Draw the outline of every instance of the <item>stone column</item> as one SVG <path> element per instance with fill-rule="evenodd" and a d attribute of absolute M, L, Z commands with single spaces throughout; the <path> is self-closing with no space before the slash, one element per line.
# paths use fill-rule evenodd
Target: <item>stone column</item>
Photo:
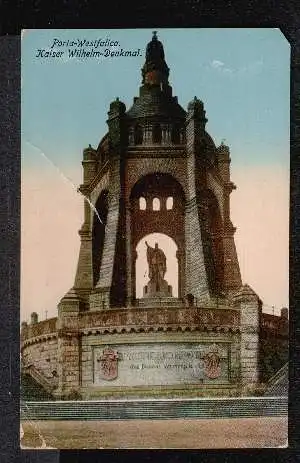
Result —
<path fill-rule="evenodd" d="M 152 144 L 152 127 L 147 123 L 145 123 L 144 128 L 144 133 L 143 144 L 150 145 L 148 144 Z"/>
<path fill-rule="evenodd" d="M 259 363 L 259 333 L 261 313 L 261 301 L 251 287 L 246 284 L 234 295 L 234 300 L 240 309 L 240 329 L 241 333 L 240 344 L 241 378 L 241 384 L 243 392 L 246 395 L 252 393 L 258 385 L 260 380 Z"/>
<path fill-rule="evenodd" d="M 163 124 L 161 125 L 162 129 L 162 144 L 165 145 L 169 145 L 171 142 L 171 133 L 170 126 L 167 124 Z"/>
<path fill-rule="evenodd" d="M 129 146 L 131 146 L 135 144 L 134 141 L 134 129 L 135 128 L 131 127 L 129 129 L 129 139 L 128 137 L 129 142 Z"/>
<path fill-rule="evenodd" d="M 93 286 L 93 275 L 92 252 L 92 242 L 91 219 L 91 207 L 89 202 L 90 198 L 87 186 L 82 184 L 79 189 L 84 198 L 84 223 L 79 231 L 80 241 L 81 241 L 78 261 L 76 273 L 75 278 L 74 287 L 80 294 L 85 295 L 89 293 Z"/>
<path fill-rule="evenodd" d="M 196 154 L 200 136 L 204 129 L 206 119 L 203 114 L 203 104 L 195 97 L 194 101 L 189 104 L 186 119 L 186 139 L 187 161 L 187 184 L 188 188 L 185 212 L 185 244 L 186 266 L 185 270 L 186 280 L 186 293 L 190 293 L 200 301 L 207 300 L 210 296 L 210 291 L 208 269 L 206 264 L 204 251 L 205 243 L 198 210 L 199 206 L 196 191 L 196 181 L 200 171 L 196 167 Z"/>
<path fill-rule="evenodd" d="M 81 374 L 80 349 L 79 322 L 79 314 L 81 307 L 81 301 L 75 290 L 70 290 L 62 299 L 58 306 L 58 387 L 55 393 L 56 396 L 61 397 L 68 397 L 69 393 L 80 394 L 80 390 L 81 382 L 80 378 Z"/>
<path fill-rule="evenodd" d="M 132 304 L 132 299 L 133 295 L 132 290 L 132 261 L 131 238 L 131 209 L 129 205 L 127 205 L 126 208 L 126 256 L 127 254 L 126 262 L 127 282 L 126 280 L 127 288 L 127 297 L 126 304 L 129 308 Z"/>
<path fill-rule="evenodd" d="M 178 297 L 179 299 L 184 297 L 185 296 L 184 292 L 185 282 L 185 266 L 184 253 L 182 249 L 178 249 L 176 253 L 176 255 L 178 262 Z"/>

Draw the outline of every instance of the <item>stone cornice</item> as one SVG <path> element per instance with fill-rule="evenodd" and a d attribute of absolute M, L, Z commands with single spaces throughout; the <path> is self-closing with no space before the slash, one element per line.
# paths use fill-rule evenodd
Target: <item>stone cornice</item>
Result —
<path fill-rule="evenodd" d="M 147 307 L 149 308 L 112 309 L 82 312 L 78 314 L 78 323 L 77 328 L 65 326 L 61 329 L 50 332 L 43 332 L 43 328 L 47 331 L 43 323 L 34 325 L 36 333 L 31 330 L 27 332 L 25 337 L 23 332 L 22 341 L 22 349 L 28 345 L 46 341 L 50 339 L 61 337 L 77 337 L 81 334 L 101 334 L 151 332 L 167 331 L 178 332 L 198 331 L 207 332 L 238 332 L 240 329 L 240 318 L 239 311 L 232 309 L 196 308 L 198 307 L 169 307 L 165 308 L 155 307 Z"/>
<path fill-rule="evenodd" d="M 188 308 L 179 307 L 159 308 L 146 308 L 116 309 L 82 313 L 79 322 L 79 328 L 82 332 L 86 333 L 95 331 L 103 334 L 107 333 L 163 331 L 230 331 L 235 331 L 239 329 L 239 312 L 233 309 L 213 309 L 192 307 Z"/>
<path fill-rule="evenodd" d="M 54 339 L 57 339 L 58 337 L 58 332 L 52 332 L 54 333 L 45 334 L 38 336 L 34 336 L 29 338 L 23 339 L 21 339 L 21 351 L 26 347 L 30 345 L 41 343 Z"/>
<path fill-rule="evenodd" d="M 182 146 L 161 146 L 155 147 L 155 144 L 150 146 L 139 147 L 133 148 L 135 147 L 130 147 L 126 153 L 126 158 L 129 159 L 155 158 L 170 158 L 170 156 L 173 158 L 184 158 L 187 156 L 185 151 Z"/>

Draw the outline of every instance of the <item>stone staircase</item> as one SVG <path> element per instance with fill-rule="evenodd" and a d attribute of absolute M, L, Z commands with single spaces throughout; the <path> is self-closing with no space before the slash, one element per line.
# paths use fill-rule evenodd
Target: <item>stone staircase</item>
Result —
<path fill-rule="evenodd" d="M 268 416 L 286 416 L 288 412 L 288 402 L 287 397 L 248 397 L 244 398 L 183 399 L 114 400 L 78 401 L 34 402 L 21 402 L 21 420 L 101 420 L 156 419 L 209 419 L 232 418 L 242 418 Z"/>
<path fill-rule="evenodd" d="M 26 366 L 22 366 L 22 374 L 25 375 L 29 376 L 38 384 L 49 394 L 53 394 L 51 393 L 57 388 L 58 382 L 57 378 L 50 379 L 48 378 L 35 367 L 35 366 L 31 364 Z"/>
<path fill-rule="evenodd" d="M 52 394 L 46 391 L 36 380 L 32 378 L 32 376 L 23 372 L 21 375 L 20 396 L 21 400 L 26 401 L 49 401 L 54 400 Z"/>
<path fill-rule="evenodd" d="M 281 369 L 276 372 L 276 373 L 268 382 L 267 388 L 265 394 L 264 392 L 264 396 L 287 396 L 288 394 L 289 376 L 289 366 L 288 361 Z"/>

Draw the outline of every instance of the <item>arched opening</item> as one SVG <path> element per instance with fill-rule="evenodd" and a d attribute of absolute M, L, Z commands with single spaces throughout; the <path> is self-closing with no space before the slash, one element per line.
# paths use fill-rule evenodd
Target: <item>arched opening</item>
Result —
<path fill-rule="evenodd" d="M 156 197 L 154 199 L 153 197 L 152 205 L 153 211 L 159 211 L 160 209 L 160 199 Z"/>
<path fill-rule="evenodd" d="M 162 139 L 162 133 L 161 126 L 158 124 L 154 124 L 153 129 L 153 143 L 161 143 Z"/>
<path fill-rule="evenodd" d="M 142 210 L 146 210 L 147 205 L 146 200 L 144 197 L 140 197 L 139 200 L 139 209 Z"/>
<path fill-rule="evenodd" d="M 92 244 L 93 270 L 93 280 L 95 286 L 99 278 L 102 257 L 104 242 L 105 232 L 105 228 L 107 220 L 108 208 L 108 191 L 104 189 L 99 196 L 95 206 L 97 213 L 97 215 L 94 211 L 93 224 Z"/>
<path fill-rule="evenodd" d="M 151 234 L 144 236 L 138 243 L 136 247 L 137 258 L 135 263 L 136 269 L 135 268 L 136 280 L 136 298 L 143 298 L 145 286 L 149 283 L 149 267 L 147 259 L 147 248 L 146 241 L 150 247 L 155 248 L 155 244 L 157 243 L 160 250 L 162 250 L 166 258 L 166 270 L 164 278 L 172 288 L 172 293 L 173 297 L 178 297 L 178 265 L 177 252 L 178 248 L 174 240 L 165 234 L 159 233 L 151 233 Z"/>
<path fill-rule="evenodd" d="M 185 253 L 185 224 L 184 220 L 185 198 L 184 190 L 179 182 L 172 175 L 159 172 L 155 172 L 141 177 L 132 188 L 130 198 L 130 218 L 131 232 L 130 267 L 131 271 L 128 294 L 131 299 L 133 304 L 135 299 L 141 296 L 142 287 L 138 296 L 136 293 L 136 280 L 144 272 L 136 266 L 137 254 L 136 250 L 140 241 L 149 235 L 154 234 L 164 234 L 174 241 L 178 247 L 177 251 L 175 264 L 177 276 L 176 282 L 167 282 L 173 287 L 171 296 L 182 298 L 185 293 L 186 278 L 185 273 L 186 258 Z M 139 207 L 139 198 L 145 197 L 147 201 L 147 211 L 141 211 Z M 173 208 L 167 211 L 166 208 L 166 199 L 173 197 Z M 156 198 L 160 203 L 160 209 L 157 211 L 158 202 L 154 200 L 154 209 L 152 201 Z M 146 254 L 146 246 L 144 241 L 144 252 Z M 166 280 L 168 276 L 166 273 Z"/>
<path fill-rule="evenodd" d="M 134 132 L 134 141 L 136 145 L 142 144 L 143 142 L 143 129 L 141 125 L 139 124 L 138 123 L 135 127 Z"/>
<path fill-rule="evenodd" d="M 166 209 L 168 210 L 172 210 L 173 208 L 173 197 L 168 197 L 166 201 Z"/>

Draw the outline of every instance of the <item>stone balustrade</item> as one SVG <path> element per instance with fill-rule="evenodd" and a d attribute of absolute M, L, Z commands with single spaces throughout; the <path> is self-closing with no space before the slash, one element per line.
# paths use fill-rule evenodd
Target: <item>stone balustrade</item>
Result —
<path fill-rule="evenodd" d="M 21 336 L 21 341 L 26 341 L 24 340 L 29 339 L 40 336 L 52 334 L 57 332 L 57 317 L 55 317 L 33 324 L 29 325 L 25 324 L 22 325 Z"/>
<path fill-rule="evenodd" d="M 95 312 L 88 312 L 80 314 L 79 326 L 82 331 L 96 330 L 104 334 L 107 333 L 134 331 L 132 332 L 167 330 L 195 330 L 216 329 L 228 331 L 229 330 L 237 331 L 239 328 L 239 311 L 232 309 L 223 309 L 221 310 L 192 307 L 187 308 L 179 307 L 178 308 L 172 307 L 166 308 L 154 307 L 141 309 L 137 308 L 125 309 L 113 309 Z"/>
<path fill-rule="evenodd" d="M 153 307 L 151 308 L 111 309 L 99 311 L 87 312 L 83 312 L 79 314 L 79 331 L 83 333 L 96 331 L 101 333 L 130 332 L 178 330 L 203 330 L 238 331 L 240 322 L 239 311 L 232 309 L 220 309 L 189 307 L 171 307 L 163 309 L 159 307 Z M 21 340 L 23 343 L 34 338 L 58 333 L 57 326 L 57 318 L 53 318 L 31 325 L 23 326 L 21 334 Z"/>

